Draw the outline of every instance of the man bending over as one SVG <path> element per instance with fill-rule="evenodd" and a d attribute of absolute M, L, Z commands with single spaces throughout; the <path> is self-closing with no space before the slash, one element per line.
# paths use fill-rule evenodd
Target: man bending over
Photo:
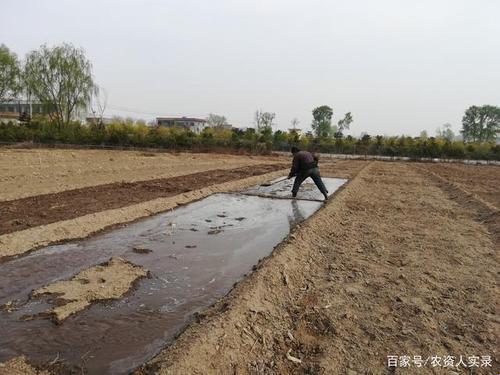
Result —
<path fill-rule="evenodd" d="M 291 151 L 293 155 L 293 160 L 291 170 L 288 177 L 289 179 L 295 176 L 295 179 L 292 191 L 292 196 L 296 197 L 299 188 L 303 181 L 309 177 L 311 177 L 314 182 L 324 196 L 326 202 L 328 198 L 328 192 L 320 176 L 320 172 L 318 166 L 318 159 L 313 156 L 309 151 L 301 151 L 296 147 L 292 147 Z"/>

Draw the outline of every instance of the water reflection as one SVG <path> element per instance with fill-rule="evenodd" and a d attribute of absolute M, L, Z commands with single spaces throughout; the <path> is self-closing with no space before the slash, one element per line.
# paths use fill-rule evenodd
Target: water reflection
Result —
<path fill-rule="evenodd" d="M 292 199 L 291 202 L 292 211 L 292 215 L 288 215 L 289 228 L 291 229 L 297 224 L 301 222 L 305 219 L 305 217 L 301 210 L 297 201 L 298 200 Z"/>

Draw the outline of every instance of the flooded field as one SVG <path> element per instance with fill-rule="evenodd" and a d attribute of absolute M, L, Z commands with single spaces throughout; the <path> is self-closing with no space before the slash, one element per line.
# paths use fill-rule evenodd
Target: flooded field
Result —
<path fill-rule="evenodd" d="M 91 374 L 123 374 L 145 362 L 171 341 L 175 336 L 192 318 L 194 313 L 207 307 L 223 296 L 262 258 L 268 255 L 288 234 L 295 225 L 308 217 L 321 207 L 321 203 L 298 199 L 271 199 L 242 194 L 217 194 L 177 209 L 82 241 L 47 247 L 32 254 L 0 264 L 0 305 L 8 306 L 0 315 L 0 361 L 23 354 L 34 363 L 46 363 L 59 356 L 68 367 L 84 368 Z M 46 312 L 55 302 L 44 296 L 34 296 L 32 291 L 61 280 L 68 280 L 76 274 L 93 266 L 107 261 L 113 257 L 119 257 L 148 271 L 150 277 L 139 280 L 124 298 L 97 303 L 57 324 L 47 317 Z M 314 198 L 311 185 L 305 183 L 300 195 Z M 324 179 L 331 194 L 339 184 L 334 179 Z M 265 188 L 267 193 L 284 191 L 282 183 Z"/>

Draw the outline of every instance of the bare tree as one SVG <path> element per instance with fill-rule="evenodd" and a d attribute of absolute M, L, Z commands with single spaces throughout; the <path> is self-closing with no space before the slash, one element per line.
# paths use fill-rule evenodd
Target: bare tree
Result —
<path fill-rule="evenodd" d="M 455 137 L 455 135 L 452 129 L 452 125 L 450 123 L 446 123 L 441 126 L 443 127 L 438 127 L 436 130 L 436 137 L 438 138 L 442 138 L 449 142 L 453 141 Z"/>
<path fill-rule="evenodd" d="M 224 116 L 214 114 L 210 113 L 207 119 L 207 125 L 210 127 L 222 127 L 229 124 L 228 123 L 226 117 Z"/>
<path fill-rule="evenodd" d="M 100 131 L 104 128 L 104 113 L 106 109 L 108 97 L 107 92 L 105 89 L 96 85 L 94 89 L 92 105 L 91 112 L 95 120 L 95 124 Z"/>
<path fill-rule="evenodd" d="M 254 117 L 254 121 L 256 125 L 256 129 L 258 133 L 259 132 L 266 128 L 273 129 L 271 128 L 275 125 L 274 120 L 276 116 L 275 113 L 269 112 L 264 112 L 261 110 L 257 110 L 255 113 Z"/>
<path fill-rule="evenodd" d="M 256 131 L 259 132 L 262 126 L 262 110 L 256 110 L 255 114 L 254 115 L 254 122 L 256 127 Z"/>
<path fill-rule="evenodd" d="M 276 116 L 275 113 L 269 112 L 264 112 L 263 114 L 262 112 L 261 118 L 262 124 L 264 128 L 268 128 L 273 129 L 271 128 L 275 125 L 274 120 Z"/>

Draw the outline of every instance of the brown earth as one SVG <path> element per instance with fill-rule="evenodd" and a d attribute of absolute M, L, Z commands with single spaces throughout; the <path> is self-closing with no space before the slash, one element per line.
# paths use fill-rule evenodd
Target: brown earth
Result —
<path fill-rule="evenodd" d="M 91 267 L 82 271 L 69 280 L 58 281 L 54 283 L 33 291 L 32 298 L 38 298 L 47 295 L 52 298 L 55 306 L 47 313 L 52 316 L 56 323 L 60 323 L 71 315 L 76 313 L 88 307 L 93 303 L 105 300 L 118 299 L 131 289 L 132 285 L 139 279 L 147 276 L 148 272 L 139 266 L 134 265 L 118 257 L 116 257 L 103 264 Z"/>
<path fill-rule="evenodd" d="M 477 179 L 469 179 L 464 181 L 460 173 L 452 174 L 448 171 L 439 170 L 437 174 L 435 168 L 428 168 L 420 166 L 415 167 L 426 175 L 453 200 L 460 202 L 461 206 L 474 216 L 475 220 L 482 223 L 489 231 L 495 242 L 499 244 L 500 238 L 500 208 L 496 204 L 496 198 L 499 194 L 489 193 L 495 185 L 495 176 L 498 184 L 500 169 L 499 167 L 495 167 L 488 172 L 493 172 L 493 174 L 488 173 L 488 178 L 481 178 L 483 173 L 478 173 Z M 442 177 L 447 173 L 449 178 Z M 462 180 L 458 184 L 456 180 Z M 472 173 L 469 169 L 468 174 Z"/>
<path fill-rule="evenodd" d="M 413 164 L 374 162 L 364 169 L 332 201 L 300 227 L 268 258 L 260 264 L 259 269 L 235 287 L 228 296 L 200 316 L 200 321 L 189 327 L 172 346 L 166 349 L 137 373 L 182 374 L 281 374 L 285 373 L 336 374 L 441 373 L 429 363 L 425 368 L 399 369 L 387 367 L 388 356 L 461 356 L 492 356 L 493 367 L 480 369 L 475 373 L 499 373 L 498 346 L 500 323 L 496 315 L 500 294 L 495 282 L 498 278 L 498 239 L 478 220 L 484 205 L 464 206 L 467 197 L 450 195 Z M 452 369 L 457 373 L 469 373 L 464 367 Z"/>
<path fill-rule="evenodd" d="M 500 188 L 499 184 L 500 176 L 500 166 L 470 165 L 446 164 L 424 164 L 420 163 L 419 166 L 440 176 L 445 180 L 454 184 L 458 187 L 467 192 L 477 195 L 485 201 L 500 209 Z"/>
<path fill-rule="evenodd" d="M 369 163 L 368 161 L 358 160 L 330 160 L 325 158 L 320 160 L 320 167 L 321 175 L 327 177 L 345 178 L 349 179 L 357 175 L 357 173 Z"/>
<path fill-rule="evenodd" d="M 21 356 L 22 357 L 17 357 L 13 358 L 6 362 L 0 364 L 0 375 L 50 375 L 49 371 L 39 370 L 31 366 L 26 360 L 26 358 Z"/>
<path fill-rule="evenodd" d="M 88 150 L 28 149 L 0 149 L 0 201 L 16 199 L 35 195 L 46 194 L 92 186 L 108 184 L 125 181 L 131 182 L 172 177 L 216 169 L 232 169 L 250 165 L 276 163 L 280 158 L 272 157 L 193 153 L 160 153 L 128 151 Z"/>
<path fill-rule="evenodd" d="M 220 169 L 169 178 L 132 182 L 121 182 L 72 190 L 68 190 L 57 193 L 33 196 L 25 198 L 0 202 L 0 235 L 85 215 L 110 209 L 118 208 L 163 197 L 168 197 L 220 183 L 263 174 L 282 169 L 284 164 L 262 164 L 232 169 Z"/>

